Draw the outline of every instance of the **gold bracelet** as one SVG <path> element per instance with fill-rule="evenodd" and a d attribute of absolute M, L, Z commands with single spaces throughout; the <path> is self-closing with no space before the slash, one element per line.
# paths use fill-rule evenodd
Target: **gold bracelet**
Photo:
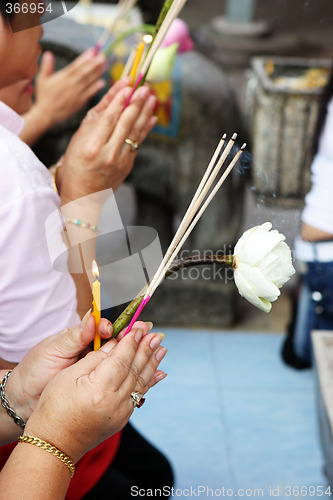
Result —
<path fill-rule="evenodd" d="M 63 463 L 67 466 L 70 471 L 71 479 L 74 475 L 75 470 L 75 466 L 69 456 L 68 456 L 60 450 L 54 446 L 36 437 L 29 435 L 23 435 L 18 438 L 18 442 L 28 443 L 36 446 L 52 454 L 58 458 Z"/>

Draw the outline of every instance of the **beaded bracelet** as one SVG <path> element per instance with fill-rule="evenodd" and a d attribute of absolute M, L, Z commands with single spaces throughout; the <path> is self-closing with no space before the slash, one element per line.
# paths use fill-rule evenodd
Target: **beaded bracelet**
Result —
<path fill-rule="evenodd" d="M 75 472 L 75 466 L 70 457 L 60 450 L 51 444 L 34 436 L 30 435 L 23 435 L 18 438 L 19 442 L 31 444 L 36 446 L 54 455 L 63 463 L 67 466 L 70 472 L 72 478 Z"/>
<path fill-rule="evenodd" d="M 84 222 L 79 219 L 70 219 L 69 218 L 65 219 L 65 221 L 66 225 L 68 223 L 74 224 L 80 227 L 87 229 L 89 229 L 97 233 L 101 232 L 100 231 L 98 227 L 98 226 L 88 223 Z"/>
<path fill-rule="evenodd" d="M 11 370 L 6 373 L 0 384 L 0 399 L 2 407 L 6 410 L 7 414 L 14 420 L 15 424 L 16 424 L 24 429 L 26 424 L 26 423 L 21 417 L 17 415 L 15 411 L 10 405 L 10 404 L 5 395 L 5 389 L 7 381 L 12 372 Z"/>
<path fill-rule="evenodd" d="M 88 223 L 84 222 L 79 219 L 71 219 L 69 218 L 65 220 L 65 224 L 70 223 L 76 225 L 83 228 L 89 229 L 97 233 L 101 232 L 100 231 L 98 227 L 98 226 Z M 63 165 L 62 160 L 61 158 L 56 164 L 49 169 L 50 172 L 52 176 L 52 184 L 53 188 L 57 194 L 59 194 L 57 186 L 56 181 L 57 170 Z"/>

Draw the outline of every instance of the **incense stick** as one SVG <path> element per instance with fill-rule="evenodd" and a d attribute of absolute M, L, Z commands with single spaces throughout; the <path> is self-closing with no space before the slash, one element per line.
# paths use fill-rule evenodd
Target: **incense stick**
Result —
<path fill-rule="evenodd" d="M 167 14 L 156 36 L 153 41 L 149 51 L 143 64 L 141 70 L 141 74 L 145 77 L 150 65 L 153 58 L 157 50 L 161 44 L 164 38 L 172 23 L 181 11 L 187 0 L 174 0 L 174 1 Z"/>
<path fill-rule="evenodd" d="M 112 32 L 121 18 L 134 6 L 137 0 L 119 0 L 117 7 L 117 11 L 115 16 L 111 23 L 111 25 L 103 31 L 96 44 L 95 48 L 97 52 L 100 52 L 103 47 L 110 36 L 111 36 Z"/>
<path fill-rule="evenodd" d="M 160 265 L 147 289 L 142 301 L 126 330 L 125 335 L 130 331 L 134 323 L 150 299 L 165 276 L 165 272 L 171 265 L 179 251 L 186 241 L 206 209 L 232 170 L 246 147 L 245 142 L 237 152 L 215 186 L 204 201 L 207 194 L 233 146 L 238 135 L 234 133 L 232 137 L 228 142 L 216 164 L 219 153 L 220 154 L 225 141 L 225 134 L 215 151 L 212 158 L 200 183 L 185 214 L 177 231 Z"/>
<path fill-rule="evenodd" d="M 209 164 L 203 177 L 191 202 L 172 241 L 162 261 L 162 262 L 154 276 L 152 281 L 146 293 L 149 294 L 154 285 L 165 266 L 183 234 L 186 230 L 212 184 L 232 147 L 238 135 L 234 133 L 232 137 L 229 141 L 221 157 L 213 171 L 212 170 L 216 162 L 218 156 L 225 142 L 226 134 L 225 134 L 219 144 Z"/>
<path fill-rule="evenodd" d="M 155 281 L 154 286 L 152 282 L 152 284 L 148 289 L 144 298 L 146 298 L 146 294 L 150 299 L 154 292 L 161 282 L 162 280 L 163 273 L 170 265 L 179 251 L 186 241 L 199 220 L 206 209 L 222 185 L 243 152 L 247 144 L 244 143 L 231 162 L 212 191 L 209 195 L 199 211 L 196 216 L 191 223 L 172 254 L 166 264 L 162 271 Z"/>
<path fill-rule="evenodd" d="M 134 60 L 136 56 L 136 51 L 137 50 L 133 49 L 132 50 L 129 55 L 129 56 L 125 65 L 122 73 L 121 78 L 125 78 L 125 77 L 129 76 Z"/>
<path fill-rule="evenodd" d="M 153 41 L 148 51 L 144 60 L 140 66 L 140 70 L 136 80 L 133 86 L 132 91 L 124 107 L 124 110 L 128 106 L 136 89 L 144 83 L 146 77 L 153 58 L 157 50 L 161 44 L 167 32 L 175 18 L 176 18 L 185 4 L 187 0 L 174 0 L 171 7 L 169 9 L 164 20 Z"/>

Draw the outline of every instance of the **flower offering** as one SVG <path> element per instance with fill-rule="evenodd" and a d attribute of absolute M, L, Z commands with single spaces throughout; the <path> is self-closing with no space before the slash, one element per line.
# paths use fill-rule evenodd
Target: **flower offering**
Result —
<path fill-rule="evenodd" d="M 295 272 L 292 262 L 290 247 L 285 243 L 285 236 L 276 230 L 272 230 L 272 225 L 269 221 L 263 224 L 250 229 L 245 232 L 239 240 L 234 249 L 234 277 L 239 293 L 251 303 L 260 309 L 266 312 L 270 311 L 272 306 L 271 303 L 277 299 L 280 294 L 280 289 L 289 279 Z"/>

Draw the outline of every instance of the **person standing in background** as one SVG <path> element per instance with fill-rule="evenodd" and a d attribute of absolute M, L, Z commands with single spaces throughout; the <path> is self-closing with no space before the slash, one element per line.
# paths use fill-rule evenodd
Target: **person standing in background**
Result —
<path fill-rule="evenodd" d="M 311 330 L 333 330 L 333 163 L 333 70 L 322 96 L 313 144 L 313 161 L 311 166 L 312 186 L 305 198 L 305 206 L 301 215 L 301 228 L 300 233 L 295 242 L 295 252 L 301 279 L 300 290 L 294 299 L 293 316 L 288 327 L 288 333 L 282 348 L 282 357 L 287 364 L 297 369 L 311 368 L 312 361 Z"/>

